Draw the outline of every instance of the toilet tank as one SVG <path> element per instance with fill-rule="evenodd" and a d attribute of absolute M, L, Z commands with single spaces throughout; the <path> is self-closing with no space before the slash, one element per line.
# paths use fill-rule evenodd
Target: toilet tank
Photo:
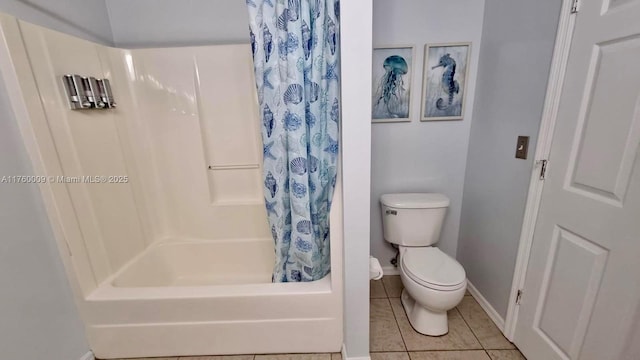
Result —
<path fill-rule="evenodd" d="M 438 242 L 445 215 L 450 202 L 446 195 L 434 193 L 401 193 L 399 194 L 388 194 L 382 195 L 380 200 L 382 209 L 384 236 L 385 240 L 394 244 L 411 247 L 430 246 Z"/>

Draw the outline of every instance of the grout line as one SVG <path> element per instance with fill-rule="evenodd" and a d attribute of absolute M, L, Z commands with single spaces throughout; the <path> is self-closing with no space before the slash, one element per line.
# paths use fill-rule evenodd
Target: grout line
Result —
<path fill-rule="evenodd" d="M 516 349 L 519 350 L 515 344 L 510 341 L 505 337 L 505 340 L 511 344 L 515 348 L 504 349 L 506 348 L 498 348 L 488 347 L 480 341 L 478 335 L 476 335 L 476 330 L 472 327 L 463 314 L 460 310 L 456 307 L 465 323 L 466 323 L 484 350 L 512 350 Z M 477 304 L 488 319 L 488 323 L 495 325 L 485 310 L 480 306 L 475 298 L 471 295 L 472 300 Z M 499 331 L 500 335 L 504 337 L 502 331 Z"/>
<path fill-rule="evenodd" d="M 407 351 L 410 353 L 437 353 L 456 352 L 485 352 L 488 356 L 487 350 L 483 349 L 442 349 L 438 350 L 425 350 Z"/>
<path fill-rule="evenodd" d="M 384 275 L 382 279 L 380 279 L 382 286 L 384 292 L 386 297 L 389 298 L 388 291 L 387 293 L 386 286 L 384 284 Z"/>
<path fill-rule="evenodd" d="M 397 328 L 404 346 L 405 351 L 409 356 L 408 351 L 408 347 L 398 321 L 398 317 L 397 317 L 390 300 L 390 298 L 387 300 L 391 309 L 396 327 Z"/>
<path fill-rule="evenodd" d="M 375 351 L 369 350 L 370 353 L 396 352 L 408 352 L 407 347 L 399 327 L 399 325 L 389 298 L 380 298 L 376 299 L 370 299 L 370 301 L 373 300 L 386 300 L 387 303 L 391 311 L 396 328 L 401 337 L 403 343 L 404 349 L 405 350 L 391 351 L 382 350 L 380 351 Z M 369 323 L 370 325 L 372 321 L 372 319 L 370 314 Z M 371 348 L 371 344 L 369 344 L 369 348 Z"/>
<path fill-rule="evenodd" d="M 395 312 L 393 307 L 391 304 L 390 300 L 388 299 L 389 304 L 391 308 L 394 318 L 396 326 L 400 334 L 406 352 L 408 353 L 409 351 L 405 338 L 401 329 L 398 321 L 398 317 Z M 404 308 L 401 303 L 402 311 L 404 311 Z M 409 353 L 408 356 L 410 357 Z"/>
<path fill-rule="evenodd" d="M 387 298 L 387 301 L 391 309 L 394 321 L 402 340 L 403 344 L 405 350 L 402 352 L 406 352 L 408 357 L 410 357 L 407 345 L 399 325 L 397 316 L 396 315 L 392 305 L 391 304 L 389 294 L 384 283 L 384 276 L 383 279 L 381 279 L 384 291 Z"/>
<path fill-rule="evenodd" d="M 480 341 L 473 328 L 469 323 L 457 306 L 456 305 L 455 309 L 459 314 L 461 318 L 462 318 L 464 322 L 470 330 L 473 335 L 481 346 L 482 350 L 487 350 L 482 342 Z"/>
<path fill-rule="evenodd" d="M 384 293 L 384 297 L 371 297 L 371 289 L 370 292 L 370 300 L 373 299 L 387 299 L 389 298 L 386 292 L 382 278 L 381 280 L 370 280 L 373 281 L 380 281 L 381 283 L 382 288 Z"/>
<path fill-rule="evenodd" d="M 411 353 L 443 353 L 452 352 L 450 353 L 457 352 L 474 352 L 481 351 L 486 354 L 489 358 L 489 359 L 493 359 L 486 349 L 448 349 L 446 350 L 426 350 L 406 351 L 409 353 L 409 357 L 411 357 Z M 391 351 L 386 351 L 389 352 L 393 352 Z"/>
<path fill-rule="evenodd" d="M 385 284 L 384 286 L 384 276 L 383 279 L 380 281 L 383 281 L 382 283 L 384 290 L 385 288 L 385 293 L 387 294 L 387 298 L 391 299 L 392 298 L 399 298 L 402 296 L 389 296 L 389 294 L 387 290 Z M 389 275 L 389 277 L 398 277 L 399 279 L 399 275 Z M 404 285 L 403 288 L 404 290 Z"/>

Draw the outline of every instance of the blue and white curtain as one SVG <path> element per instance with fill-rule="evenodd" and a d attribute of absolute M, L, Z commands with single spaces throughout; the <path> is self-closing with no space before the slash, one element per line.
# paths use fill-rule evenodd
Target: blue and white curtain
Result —
<path fill-rule="evenodd" d="M 289 282 L 312 281 L 324 277 L 330 270 L 329 213 L 336 180 L 340 113 L 339 80 L 339 5 L 337 0 L 246 0 L 250 18 L 250 32 L 262 124 L 265 202 L 272 234 L 276 245 L 276 261 L 273 276 L 273 282 Z"/>

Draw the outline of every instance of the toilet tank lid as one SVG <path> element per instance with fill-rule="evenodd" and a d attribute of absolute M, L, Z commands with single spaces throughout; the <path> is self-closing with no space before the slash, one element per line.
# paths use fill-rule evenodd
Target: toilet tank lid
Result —
<path fill-rule="evenodd" d="M 382 195 L 380 200 L 383 205 L 394 208 L 413 209 L 421 209 L 438 208 L 449 207 L 450 201 L 448 197 L 442 194 L 436 193 L 398 193 L 396 194 L 386 194 Z"/>

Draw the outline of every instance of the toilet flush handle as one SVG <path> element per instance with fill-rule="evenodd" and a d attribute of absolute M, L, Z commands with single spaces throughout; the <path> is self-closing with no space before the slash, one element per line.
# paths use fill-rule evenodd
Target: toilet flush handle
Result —
<path fill-rule="evenodd" d="M 395 210 L 386 210 L 386 214 L 389 215 L 397 215 L 397 211 Z"/>

